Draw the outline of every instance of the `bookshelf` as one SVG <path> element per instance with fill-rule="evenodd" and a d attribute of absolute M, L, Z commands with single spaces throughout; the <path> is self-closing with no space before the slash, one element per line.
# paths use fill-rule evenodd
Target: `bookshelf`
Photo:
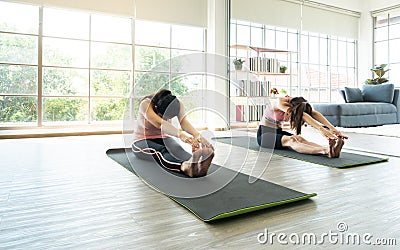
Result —
<path fill-rule="evenodd" d="M 230 97 L 231 101 L 234 105 L 231 109 L 231 124 L 235 126 L 239 124 L 247 126 L 258 122 L 261 118 L 264 110 L 269 101 L 276 97 L 270 95 L 271 88 L 278 87 L 276 83 L 278 77 L 280 82 L 284 82 L 285 90 L 290 90 L 292 85 L 293 75 L 292 54 L 296 52 L 251 46 L 241 45 L 231 45 L 232 62 L 234 58 L 243 58 L 245 61 L 242 70 L 236 70 L 231 67 L 230 76 L 231 80 L 230 87 Z M 279 72 L 281 64 L 287 66 L 287 71 L 284 73 Z M 278 86 L 282 88 L 282 83 Z"/>

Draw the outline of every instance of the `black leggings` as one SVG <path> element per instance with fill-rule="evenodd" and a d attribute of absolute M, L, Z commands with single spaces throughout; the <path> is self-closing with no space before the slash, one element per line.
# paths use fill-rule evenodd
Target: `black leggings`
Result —
<path fill-rule="evenodd" d="M 282 145 L 281 139 L 282 140 L 283 135 L 290 136 L 294 135 L 290 133 L 282 130 L 282 128 L 273 128 L 266 126 L 260 125 L 257 132 L 257 141 L 258 143 L 261 147 L 278 149 L 282 149 L 287 148 Z"/>
<path fill-rule="evenodd" d="M 189 160 L 191 158 L 191 154 L 184 150 L 178 142 L 173 138 L 169 137 L 167 138 L 145 139 L 137 141 L 132 144 L 132 148 L 135 156 L 141 159 L 155 161 L 161 166 L 169 170 L 177 171 L 181 171 L 181 166 L 182 162 Z"/>

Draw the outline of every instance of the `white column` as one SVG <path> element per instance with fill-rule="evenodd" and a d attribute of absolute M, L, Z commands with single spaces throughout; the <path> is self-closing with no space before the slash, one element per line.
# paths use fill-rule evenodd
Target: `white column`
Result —
<path fill-rule="evenodd" d="M 370 5 L 366 2 L 363 6 L 362 14 L 360 20 L 360 25 L 358 45 L 358 87 L 361 87 L 366 79 L 371 78 L 371 72 L 370 70 L 373 65 L 373 19 L 370 13 Z"/>
<path fill-rule="evenodd" d="M 228 0 L 208 0 L 208 15 L 207 42 L 206 40 L 208 54 L 207 59 L 207 72 L 217 76 L 207 75 L 207 89 L 216 93 L 205 96 L 206 100 L 206 106 L 216 112 L 207 112 L 206 115 L 207 126 L 211 129 L 221 130 L 227 128 L 229 120 L 229 92 L 227 68 L 228 59 L 227 52 L 228 40 L 227 42 L 228 32 L 227 28 L 230 22 L 228 12 Z"/>

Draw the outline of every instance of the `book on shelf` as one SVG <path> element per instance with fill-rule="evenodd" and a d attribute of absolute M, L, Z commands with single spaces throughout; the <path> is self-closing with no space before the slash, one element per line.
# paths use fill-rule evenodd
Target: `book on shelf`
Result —
<path fill-rule="evenodd" d="M 247 106 L 243 105 L 236 105 L 235 110 L 236 108 L 236 121 L 239 122 L 243 122 L 247 120 L 248 118 L 248 121 L 260 121 L 263 115 L 263 113 L 266 107 L 266 105 L 251 105 Z M 246 116 L 247 114 L 247 118 Z"/>
<path fill-rule="evenodd" d="M 260 121 L 261 118 L 263 114 L 265 107 L 265 105 L 252 105 L 254 106 L 249 106 L 249 121 Z"/>
<path fill-rule="evenodd" d="M 268 96 L 270 91 L 271 86 L 271 82 L 269 81 L 256 81 L 242 80 L 238 82 L 238 86 L 236 87 L 235 88 L 235 95 L 238 96 Z"/>
<path fill-rule="evenodd" d="M 231 48 L 238 50 L 246 50 L 245 69 L 240 71 L 236 70 L 231 72 L 231 80 L 235 82 L 229 86 L 231 86 L 230 91 L 231 97 L 237 97 L 232 99 L 235 103 L 235 111 L 232 112 L 232 116 L 236 114 L 236 117 L 230 117 L 238 122 L 247 122 L 260 121 L 263 115 L 264 110 L 269 101 L 268 98 L 272 98 L 270 93 L 272 86 L 277 84 L 276 78 L 279 77 L 284 76 L 284 78 L 277 80 L 280 82 L 286 81 L 288 86 L 290 86 L 292 82 L 291 71 L 287 74 L 281 73 L 280 70 L 281 63 L 290 66 L 292 62 L 292 58 L 291 53 L 296 53 L 290 51 L 257 47 L 245 45 L 231 45 Z M 276 53 L 283 53 L 283 56 L 281 57 Z M 286 54 L 287 61 L 283 59 Z M 277 59 L 278 58 L 282 58 L 282 61 Z M 278 84 L 283 86 L 282 82 Z M 236 51 L 236 57 L 238 54 Z"/>
<path fill-rule="evenodd" d="M 243 110 L 244 106 L 242 105 L 236 105 L 236 121 L 242 121 L 246 120 L 244 118 L 244 108 Z"/>
<path fill-rule="evenodd" d="M 274 58 L 260 57 L 250 57 L 249 60 L 249 70 L 255 72 L 277 73 L 279 73 L 280 65 L 280 61 Z"/>

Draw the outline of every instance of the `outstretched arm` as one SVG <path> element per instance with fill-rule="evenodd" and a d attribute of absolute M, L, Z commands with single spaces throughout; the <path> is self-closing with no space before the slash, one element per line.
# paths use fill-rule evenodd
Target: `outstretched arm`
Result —
<path fill-rule="evenodd" d="M 312 113 L 312 117 L 316 120 L 322 124 L 326 126 L 331 130 L 335 128 L 334 127 L 320 112 L 313 110 Z"/>
<path fill-rule="evenodd" d="M 308 114 L 307 113 L 303 113 L 303 121 L 304 121 L 311 126 L 319 130 L 323 136 L 324 136 L 329 139 L 337 139 L 337 137 L 334 133 L 329 130 L 327 130 L 322 126 L 320 122 Z"/>
<path fill-rule="evenodd" d="M 347 139 L 349 137 L 343 134 L 332 125 L 320 112 L 313 110 L 312 113 L 312 117 L 317 121 L 329 128 L 329 130 L 337 136 Z"/>
<path fill-rule="evenodd" d="M 182 103 L 181 104 L 180 111 L 178 115 L 178 117 L 182 130 L 183 130 L 192 135 L 197 143 L 200 143 L 207 147 L 213 148 L 211 144 L 203 137 L 201 135 L 193 126 L 187 118 L 186 114 L 185 116 L 184 107 Z M 192 144 L 194 148 L 195 147 L 199 147 L 199 145 Z"/>
<path fill-rule="evenodd" d="M 336 139 L 337 137 L 331 132 L 325 129 L 318 121 L 308 114 L 307 113 L 303 113 L 303 121 L 304 121 L 311 126 L 319 130 L 324 137 L 331 139 Z M 278 98 L 277 107 L 279 109 L 285 112 L 289 109 L 290 105 L 287 98 Z"/>
<path fill-rule="evenodd" d="M 195 138 L 200 136 L 200 134 L 192 125 L 185 114 L 184 107 L 182 103 L 180 103 L 180 111 L 178 115 L 178 119 L 180 123 L 182 130 L 185 131 L 191 135 Z"/>
<path fill-rule="evenodd" d="M 165 120 L 160 117 L 153 109 L 151 105 L 151 101 L 146 99 L 140 103 L 139 110 L 139 112 L 143 113 L 145 117 L 151 124 L 157 128 L 161 129 L 164 132 L 172 136 L 178 137 L 179 138 L 183 141 L 189 143 L 190 137 L 184 133 L 183 133 L 177 128 L 168 121 Z"/>

